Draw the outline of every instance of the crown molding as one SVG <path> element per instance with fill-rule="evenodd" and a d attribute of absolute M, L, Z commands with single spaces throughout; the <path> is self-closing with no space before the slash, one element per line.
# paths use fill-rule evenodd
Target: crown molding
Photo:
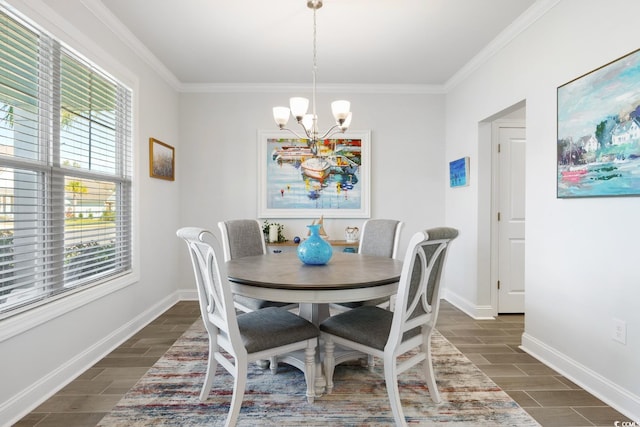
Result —
<path fill-rule="evenodd" d="M 442 85 L 402 84 L 336 84 L 318 85 L 317 91 L 323 93 L 341 92 L 383 94 L 446 94 L 467 78 L 475 71 L 520 34 L 558 4 L 562 0 L 538 0 L 530 7 L 448 80 Z M 275 93 L 308 90 L 310 86 L 299 84 L 248 83 L 182 83 L 175 76 L 140 40 L 105 7 L 101 0 L 82 0 L 83 4 L 121 40 L 145 61 L 150 66 L 174 89 L 179 92 L 193 93 Z"/>
<path fill-rule="evenodd" d="M 192 93 L 278 93 L 305 90 L 309 90 L 309 85 L 297 84 L 251 83 L 182 83 L 175 76 L 116 16 L 99 0 L 81 0 L 83 5 L 89 10 L 121 40 L 138 55 L 152 68 L 174 89 L 179 92 Z M 445 94 L 443 85 L 376 84 L 367 85 L 357 84 L 327 84 L 317 86 L 317 91 L 321 93 L 336 93 L 340 92 L 361 93 L 397 94 Z"/>
<path fill-rule="evenodd" d="M 258 83 L 220 84 L 210 83 L 204 83 L 202 84 L 181 84 L 179 91 L 186 93 L 274 93 L 293 92 L 310 91 L 312 87 L 308 84 L 292 84 Z M 379 94 L 444 94 L 445 92 L 443 85 L 417 85 L 387 84 L 383 85 L 377 84 L 366 85 L 360 84 L 318 84 L 316 88 L 318 93 L 356 93 Z"/>
<path fill-rule="evenodd" d="M 116 18 L 106 6 L 99 0 L 81 0 L 81 3 L 118 37 L 121 41 L 131 49 L 159 74 L 162 79 L 171 86 L 174 90 L 179 91 L 181 83 L 169 69 L 136 37 L 120 20 Z"/>
<path fill-rule="evenodd" d="M 562 1 L 560 0 L 537 0 L 521 15 L 515 20 L 482 50 L 467 63 L 448 80 L 444 85 L 445 93 L 448 93 L 469 76 L 498 52 L 505 47 L 519 35 L 554 7 Z"/>

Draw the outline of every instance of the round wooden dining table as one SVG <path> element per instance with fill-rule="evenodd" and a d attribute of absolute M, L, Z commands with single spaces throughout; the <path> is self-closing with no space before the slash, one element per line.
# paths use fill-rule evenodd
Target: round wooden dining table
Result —
<path fill-rule="evenodd" d="M 402 267 L 402 262 L 391 258 L 340 252 L 335 252 L 329 262 L 324 265 L 305 265 L 298 258 L 296 252 L 287 252 L 279 254 L 270 254 L 238 258 L 226 261 L 227 273 L 233 292 L 242 295 L 265 300 L 292 303 L 299 303 L 299 315 L 318 325 L 330 315 L 329 303 L 363 301 L 390 296 L 396 294 Z M 326 384 L 321 365 L 320 345 L 316 353 L 316 396 L 322 395 Z M 350 350 L 341 353 L 336 348 L 336 361 L 341 357 L 351 358 Z M 303 366 L 301 356 L 289 355 L 297 360 L 297 366 Z"/>
<path fill-rule="evenodd" d="M 402 267 L 402 262 L 391 258 L 340 252 L 335 252 L 329 262 L 324 265 L 306 265 L 299 260 L 295 252 L 252 256 L 233 259 L 226 263 L 228 277 L 234 293 L 250 297 L 266 300 L 300 304 L 300 315 L 317 324 L 329 316 L 328 303 L 336 303 L 371 300 L 396 294 Z"/>

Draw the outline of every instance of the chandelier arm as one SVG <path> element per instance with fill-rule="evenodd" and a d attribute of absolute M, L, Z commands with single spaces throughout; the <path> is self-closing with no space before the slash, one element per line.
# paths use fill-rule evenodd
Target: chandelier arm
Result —
<path fill-rule="evenodd" d="M 318 139 L 322 140 L 325 139 L 337 133 L 344 133 L 344 130 L 337 124 L 333 126 L 320 138 Z"/>
<path fill-rule="evenodd" d="M 310 137 L 305 128 L 305 132 L 306 136 L 302 136 L 298 134 L 298 133 L 291 129 L 290 128 L 282 127 L 281 130 L 284 130 L 289 132 L 296 136 L 299 139 L 310 139 Z M 304 130 L 304 127 L 303 128 Z"/>

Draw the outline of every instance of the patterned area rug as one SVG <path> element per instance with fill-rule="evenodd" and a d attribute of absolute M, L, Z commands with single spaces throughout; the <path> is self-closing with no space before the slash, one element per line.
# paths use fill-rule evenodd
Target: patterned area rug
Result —
<path fill-rule="evenodd" d="M 275 376 L 268 369 L 264 370 L 252 364 L 237 426 L 391 426 L 393 422 L 380 359 L 376 361 L 377 365 L 374 372 L 355 364 L 347 364 L 336 366 L 333 394 L 317 397 L 313 405 L 306 402 L 304 376 L 299 370 L 281 363 Z M 207 336 L 201 321 L 197 321 L 122 399 L 114 409 L 98 425 L 102 427 L 177 426 L 211 426 L 223 424 L 228 412 L 234 378 L 219 366 L 211 393 L 207 401 L 201 403 L 198 398 L 206 370 Z M 441 335 L 435 332 L 431 342 L 437 381 L 442 399 L 441 404 L 434 404 L 415 367 L 400 375 L 400 391 L 403 409 L 409 425 L 428 426 L 446 424 L 456 426 L 540 426 L 525 411 Z"/>

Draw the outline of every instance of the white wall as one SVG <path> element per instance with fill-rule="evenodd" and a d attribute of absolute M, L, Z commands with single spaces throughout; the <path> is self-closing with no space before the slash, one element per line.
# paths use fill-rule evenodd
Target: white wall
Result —
<path fill-rule="evenodd" d="M 135 226 L 139 280 L 132 285 L 98 299 L 86 298 L 68 313 L 64 307 L 69 298 L 60 304 L 60 315 L 0 342 L 3 362 L 0 366 L 0 420 L 14 421 L 102 357 L 108 351 L 181 297 L 193 291 L 192 276 L 186 252 L 175 236 L 175 230 L 184 225 L 201 225 L 217 231 L 216 222 L 228 218 L 255 217 L 257 211 L 256 175 L 257 158 L 257 129 L 275 130 L 270 107 L 287 101 L 291 93 L 178 94 L 136 55 L 132 47 L 115 36 L 109 27 L 110 22 L 100 22 L 92 12 L 97 3 L 90 0 L 27 0 L 10 4 L 135 89 L 136 114 L 135 121 L 137 222 Z M 412 232 L 444 223 L 444 187 L 447 166 L 442 162 L 444 155 L 444 95 L 440 94 L 348 94 L 355 115 L 353 130 L 371 130 L 372 163 L 371 215 L 380 218 L 398 218 L 406 222 L 400 248 L 402 254 Z M 148 137 L 154 137 L 176 147 L 176 182 L 148 178 Z M 359 225 L 364 219 L 325 221 L 328 232 L 340 239 L 346 225 Z M 284 224 L 289 238 L 304 231 L 309 219 L 283 220 L 271 218 Z M 318 94 L 320 120 L 330 115 L 329 103 L 335 96 Z"/>
<path fill-rule="evenodd" d="M 413 230 L 445 224 L 462 230 L 450 253 L 446 290 L 471 305 L 485 305 L 486 283 L 478 277 L 487 258 L 480 248 L 486 247 L 486 227 L 477 206 L 485 206 L 476 182 L 487 176 L 487 164 L 473 163 L 487 157 L 478 145 L 486 130 L 480 123 L 499 112 L 526 100 L 527 118 L 527 230 L 525 347 L 634 419 L 640 419 L 640 371 L 636 360 L 640 350 L 640 314 L 635 306 L 640 296 L 633 243 L 639 240 L 640 229 L 635 226 L 640 198 L 561 200 L 555 198 L 555 103 L 556 87 L 637 48 L 637 18 L 640 14 L 640 2 L 627 0 L 565 0 L 447 94 L 339 94 L 352 100 L 353 130 L 371 130 L 372 160 L 372 217 L 398 218 L 406 222 L 400 249 L 402 254 Z M 184 93 L 179 95 L 86 9 L 92 0 L 13 0 L 13 4 L 93 60 L 136 89 L 136 147 L 138 272 L 141 278 L 136 283 L 0 342 L 0 420 L 9 420 L 26 411 L 100 357 L 107 350 L 191 289 L 192 276 L 185 252 L 173 233 L 181 225 L 201 225 L 215 230 L 219 219 L 256 216 L 256 130 L 274 130 L 270 107 L 284 103 L 294 93 Z M 148 178 L 148 138 L 152 136 L 176 147 L 176 183 Z M 463 156 L 471 156 L 471 186 L 451 190 L 447 188 L 447 162 Z M 612 317 L 624 319 L 629 327 L 626 347 L 610 340 Z M 341 236 L 345 225 L 358 225 L 356 220 L 326 220 L 329 235 Z M 308 219 L 278 220 L 285 224 L 288 238 L 301 233 Z M 331 94 L 319 94 L 318 105 L 321 120 L 328 118 Z"/>
<path fill-rule="evenodd" d="M 523 33 L 448 93 L 446 116 L 447 159 L 469 155 L 472 160 L 482 154 L 480 124 L 483 120 L 521 101 L 526 101 L 527 149 L 526 276 L 526 323 L 523 344 L 525 350 L 537 356 L 633 419 L 640 420 L 640 372 L 638 361 L 640 350 L 640 273 L 636 266 L 638 251 L 634 244 L 640 239 L 640 227 L 636 226 L 640 205 L 639 197 L 616 198 L 556 199 L 556 88 L 563 84 L 638 48 L 638 21 L 640 2 L 625 0 L 563 0 Z M 448 291 L 463 300 L 478 304 L 478 295 L 486 291 L 483 281 L 474 276 L 478 270 L 478 261 L 487 258 L 477 250 L 483 244 L 476 237 L 483 234 L 488 224 L 478 222 L 478 187 L 473 183 L 480 172 L 472 168 L 472 185 L 466 191 L 446 190 L 446 222 L 463 230 L 448 260 L 470 265 L 469 271 L 453 271 L 448 277 Z M 626 346 L 611 340 L 613 317 L 627 321 L 628 334 Z"/>
<path fill-rule="evenodd" d="M 444 94 L 422 94 L 418 95 L 342 93 L 338 95 L 330 94 L 318 94 L 317 106 L 321 129 L 329 128 L 330 102 L 338 97 L 350 99 L 354 115 L 351 130 L 371 130 L 371 216 L 378 218 L 396 218 L 405 222 L 399 253 L 403 254 L 411 234 L 419 230 L 444 224 L 444 189 L 447 167 L 444 161 Z M 194 225 L 207 227 L 217 233 L 217 221 L 234 218 L 255 218 L 257 214 L 257 130 L 277 131 L 271 112 L 272 106 L 286 104 L 293 93 L 182 93 L 180 99 L 180 139 L 183 146 L 180 155 L 179 181 L 181 186 L 182 225 Z M 360 226 L 364 219 L 324 219 L 324 225 L 330 237 L 343 240 L 346 225 Z M 285 235 L 290 239 L 297 235 L 303 235 L 311 219 L 271 219 L 285 225 Z M 288 125 L 298 126 L 293 119 Z M 183 268 L 191 268 L 184 261 Z M 291 135 L 283 131 L 283 136 Z"/>
<path fill-rule="evenodd" d="M 181 150 L 178 134 L 178 94 L 168 85 L 84 6 L 92 2 L 76 0 L 21 0 L 8 2 L 82 54 L 134 89 L 136 110 L 134 120 L 136 200 L 136 271 L 139 278 L 134 283 L 105 295 L 94 289 L 64 299 L 60 302 L 0 323 L 0 425 L 14 421 L 68 381 L 88 368 L 108 351 L 178 300 L 177 252 L 183 250 L 175 236 L 180 212 L 177 183 L 151 179 L 148 175 L 148 138 L 152 136 L 175 146 L 179 155 Z M 13 335 L 9 329 L 23 332 Z"/>

